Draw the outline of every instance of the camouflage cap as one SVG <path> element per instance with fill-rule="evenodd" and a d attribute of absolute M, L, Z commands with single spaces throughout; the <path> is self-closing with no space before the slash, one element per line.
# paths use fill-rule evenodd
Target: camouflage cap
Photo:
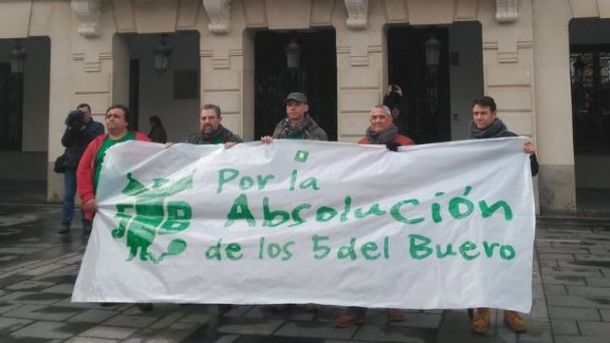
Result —
<path fill-rule="evenodd" d="M 300 103 L 306 103 L 308 102 L 307 97 L 304 93 L 298 92 L 292 92 L 286 97 L 285 102 L 289 101 L 290 100 L 296 101 Z"/>

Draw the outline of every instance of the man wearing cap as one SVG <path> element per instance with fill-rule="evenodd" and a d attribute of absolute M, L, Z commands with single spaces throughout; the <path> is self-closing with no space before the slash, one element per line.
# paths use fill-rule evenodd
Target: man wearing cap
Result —
<path fill-rule="evenodd" d="M 393 122 L 393 117 L 390 109 L 384 105 L 376 105 L 371 109 L 370 116 L 370 125 L 365 134 L 358 142 L 360 144 L 384 144 L 389 150 L 396 151 L 398 146 L 409 145 L 414 145 L 413 140 L 406 136 L 399 134 L 397 126 Z M 342 328 L 348 328 L 363 322 L 368 309 L 361 307 L 349 307 L 346 312 L 339 316 L 335 322 L 336 326 Z M 401 321 L 405 318 L 403 311 L 399 309 L 388 309 L 388 321 Z"/>
<path fill-rule="evenodd" d="M 270 144 L 275 139 L 294 139 L 317 140 L 326 141 L 328 140 L 326 132 L 307 114 L 309 107 L 307 97 L 304 93 L 298 92 L 292 92 L 285 98 L 286 114 L 286 118 L 282 119 L 277 125 L 272 136 L 265 136 L 261 137 L 261 141 L 266 144 Z M 289 306 L 289 304 L 270 305 L 267 308 L 273 311 L 278 312 L 285 311 Z M 308 310 L 317 310 L 318 304 L 306 304 L 305 307 Z"/>
<path fill-rule="evenodd" d="M 507 137 L 513 137 L 518 135 L 507 129 L 506 125 L 497 116 L 496 111 L 497 107 L 494 98 L 487 96 L 483 96 L 482 98 L 474 100 L 472 109 L 473 119 L 470 126 L 470 139 L 483 139 Z M 478 334 L 484 334 L 489 330 L 491 314 L 489 308 L 477 308 L 472 319 L 471 325 L 474 332 Z M 527 331 L 527 325 L 523 319 L 517 312 L 509 310 L 504 310 L 504 324 L 512 331 L 518 333 L 522 333 Z M 530 167 L 532 176 L 535 176 L 538 172 L 539 167 L 535 153 L 535 148 L 532 142 L 528 140 L 524 143 L 523 152 L 530 155 Z"/>
<path fill-rule="evenodd" d="M 76 180 L 76 169 L 81 158 L 88 144 L 98 136 L 104 133 L 104 126 L 100 123 L 92 119 L 91 108 L 89 104 L 83 103 L 77 106 L 77 110 L 70 112 L 65 122 L 66 128 L 61 140 L 62 145 L 66 147 L 65 154 L 66 159 L 64 177 L 64 186 L 65 194 L 62 209 L 62 219 L 61 221 L 63 228 L 57 232 L 63 234 L 67 234 L 70 230 L 72 219 L 73 221 L 75 204 L 74 199 L 77 187 Z M 86 229 L 91 227 L 91 222 L 86 219 L 84 211 L 82 213 L 82 223 L 86 233 Z"/>
<path fill-rule="evenodd" d="M 221 123 L 222 121 L 221 111 L 219 106 L 214 104 L 206 104 L 201 108 L 200 115 L 200 130 L 193 133 L 187 138 L 187 143 L 196 144 L 223 144 L 231 146 L 237 143 L 241 143 L 242 141 L 241 137 L 240 137 L 224 127 Z"/>
<path fill-rule="evenodd" d="M 260 139 L 265 143 L 270 143 L 274 139 L 295 139 L 318 140 L 324 141 L 328 140 L 326 132 L 307 114 L 309 107 L 307 97 L 304 93 L 298 92 L 292 92 L 285 98 L 286 112 L 287 116 L 277 124 L 272 136 L 264 136 Z"/>

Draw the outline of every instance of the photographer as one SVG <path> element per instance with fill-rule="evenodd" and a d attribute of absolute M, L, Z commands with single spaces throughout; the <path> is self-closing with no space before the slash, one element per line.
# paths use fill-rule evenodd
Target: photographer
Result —
<path fill-rule="evenodd" d="M 403 94 L 402 90 L 400 86 L 394 84 L 390 84 L 385 94 L 383 101 L 383 105 L 387 106 L 390 110 L 394 121 L 396 123 L 404 107 Z"/>
<path fill-rule="evenodd" d="M 96 137 L 104 133 L 104 128 L 102 124 L 93 120 L 91 114 L 91 107 L 87 104 L 80 104 L 76 110 L 70 112 L 65 121 L 66 129 L 62 137 L 62 145 L 66 147 L 64 167 L 64 186 L 65 194 L 63 202 L 61 223 L 62 227 L 58 232 L 62 234 L 68 233 L 74 216 L 74 199 L 76 191 L 76 169 L 84 151 L 89 143 Z M 87 220 L 83 217 L 83 234 L 88 234 L 91 229 L 91 222 Z"/>

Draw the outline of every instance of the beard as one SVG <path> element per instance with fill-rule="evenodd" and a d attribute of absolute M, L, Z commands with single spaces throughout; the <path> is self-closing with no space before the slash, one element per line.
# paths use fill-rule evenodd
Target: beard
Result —
<path fill-rule="evenodd" d="M 211 125 L 205 125 L 201 130 L 203 135 L 207 137 L 211 136 L 217 131 L 217 127 L 216 129 Z"/>

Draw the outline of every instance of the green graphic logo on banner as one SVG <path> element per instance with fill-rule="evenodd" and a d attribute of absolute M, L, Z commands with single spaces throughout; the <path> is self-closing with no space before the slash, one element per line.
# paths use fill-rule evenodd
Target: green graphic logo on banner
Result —
<path fill-rule="evenodd" d="M 308 151 L 298 150 L 295 156 L 295 161 L 300 162 L 306 162 L 306 161 L 308 157 L 309 153 Z"/>
<path fill-rule="evenodd" d="M 112 231 L 112 237 L 117 240 L 126 236 L 126 244 L 129 248 L 128 261 L 139 255 L 141 261 L 151 261 L 158 264 L 167 256 L 175 256 L 181 254 L 187 247 L 186 241 L 179 239 L 172 240 L 168 245 L 165 252 L 156 257 L 148 250 L 157 235 L 170 234 L 181 232 L 189 227 L 192 214 L 191 206 L 183 201 L 170 201 L 165 203 L 166 198 L 188 189 L 192 188 L 193 173 L 170 184 L 170 180 L 163 178 L 153 179 L 153 186 L 149 189 L 133 177 L 131 172 L 127 174 L 128 183 L 122 191 L 123 194 L 136 198 L 132 203 L 116 205 L 117 212 L 116 217 L 120 219 L 119 226 Z"/>

